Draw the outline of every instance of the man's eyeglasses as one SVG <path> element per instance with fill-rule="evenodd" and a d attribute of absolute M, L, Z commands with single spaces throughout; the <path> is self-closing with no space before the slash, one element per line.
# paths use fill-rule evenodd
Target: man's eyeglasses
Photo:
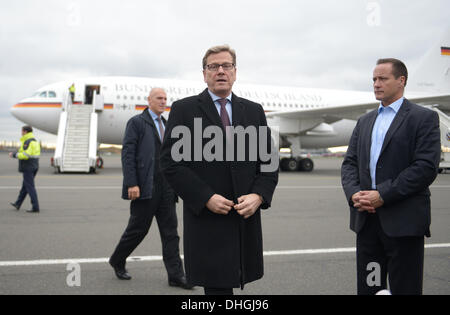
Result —
<path fill-rule="evenodd" d="M 210 71 L 218 71 L 218 70 L 221 66 L 223 70 L 227 71 L 232 70 L 235 66 L 235 64 L 229 63 L 226 63 L 222 64 L 209 64 L 205 66 L 206 69 Z"/>

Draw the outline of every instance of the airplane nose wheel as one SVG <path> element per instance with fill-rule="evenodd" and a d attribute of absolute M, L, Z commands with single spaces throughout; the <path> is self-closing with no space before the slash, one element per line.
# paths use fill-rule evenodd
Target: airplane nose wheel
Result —
<path fill-rule="evenodd" d="M 104 162 L 102 158 L 100 157 L 98 157 L 96 163 L 96 168 L 102 169 L 104 164 Z"/>

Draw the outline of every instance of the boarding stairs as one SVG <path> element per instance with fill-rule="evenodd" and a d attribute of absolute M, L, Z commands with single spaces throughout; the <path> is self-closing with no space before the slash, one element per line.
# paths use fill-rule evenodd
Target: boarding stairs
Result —
<path fill-rule="evenodd" d="M 441 153 L 441 159 L 439 167 L 439 172 L 450 170 L 450 117 L 443 112 L 438 109 L 439 108 L 434 107 L 433 110 L 437 112 L 439 116 L 440 125 L 441 143 L 442 150 Z"/>
<path fill-rule="evenodd" d="M 73 104 L 69 95 L 63 101 L 63 109 L 61 113 L 59 122 L 57 144 L 53 161 L 53 165 L 58 173 L 86 173 L 95 172 L 97 159 L 97 131 L 98 117 L 95 108 L 95 104 Z"/>

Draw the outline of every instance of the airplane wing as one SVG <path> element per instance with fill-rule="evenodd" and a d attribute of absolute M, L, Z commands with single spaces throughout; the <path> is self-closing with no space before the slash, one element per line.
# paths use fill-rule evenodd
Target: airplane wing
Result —
<path fill-rule="evenodd" d="M 349 119 L 356 120 L 361 116 L 369 111 L 373 110 L 379 106 L 379 101 L 374 100 L 374 102 L 332 106 L 316 108 L 277 112 L 272 112 L 266 113 L 267 118 L 276 117 L 295 119 L 322 119 L 326 123 L 331 123 L 343 119 Z M 414 95 L 406 98 L 413 102 L 424 106 L 429 105 L 437 106 L 441 111 L 448 113 L 450 112 L 450 94 L 444 94 L 440 95 Z"/>

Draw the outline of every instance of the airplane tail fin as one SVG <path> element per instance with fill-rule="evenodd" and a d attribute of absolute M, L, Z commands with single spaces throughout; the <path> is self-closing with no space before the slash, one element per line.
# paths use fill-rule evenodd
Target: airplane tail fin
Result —
<path fill-rule="evenodd" d="M 446 93 L 450 92 L 450 27 L 445 33 L 441 40 L 432 47 L 422 59 L 416 72 L 411 77 L 407 85 L 407 89 L 412 92 Z"/>

